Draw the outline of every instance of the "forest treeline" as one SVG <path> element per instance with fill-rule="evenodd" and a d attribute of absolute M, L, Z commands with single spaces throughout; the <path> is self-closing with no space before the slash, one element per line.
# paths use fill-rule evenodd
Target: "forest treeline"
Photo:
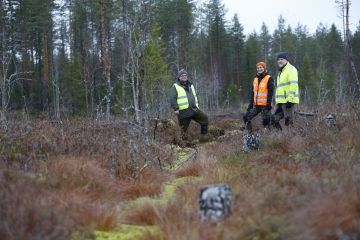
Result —
<path fill-rule="evenodd" d="M 139 121 L 141 111 L 156 111 L 161 115 L 169 111 L 168 95 L 171 85 L 175 80 L 179 69 L 186 68 L 197 88 L 202 109 L 216 110 L 246 101 L 255 72 L 255 63 L 261 60 L 267 62 L 270 71 L 274 76 L 277 72 L 275 59 L 277 51 L 287 51 L 290 55 L 290 61 L 298 68 L 301 99 L 303 103 L 320 104 L 327 102 L 340 102 L 356 99 L 359 95 L 358 77 L 360 69 L 360 22 L 355 32 L 348 32 L 344 24 L 344 29 L 339 29 L 334 25 L 328 26 L 320 23 L 314 33 L 310 33 L 306 26 L 299 24 L 295 27 L 288 25 L 283 17 L 279 15 L 277 28 L 271 33 L 266 23 L 262 25 L 260 30 L 246 35 L 237 14 L 228 22 L 225 17 L 226 9 L 221 0 L 208 0 L 197 4 L 191 0 L 2 0 L 0 11 L 0 48 L 1 52 L 0 81 L 1 109 L 2 115 L 9 112 L 21 112 L 27 114 L 40 114 L 53 118 L 78 115 L 92 117 L 104 116 L 109 119 L 111 115 L 134 113 Z M 345 11 L 344 6 L 340 6 L 340 13 Z"/>

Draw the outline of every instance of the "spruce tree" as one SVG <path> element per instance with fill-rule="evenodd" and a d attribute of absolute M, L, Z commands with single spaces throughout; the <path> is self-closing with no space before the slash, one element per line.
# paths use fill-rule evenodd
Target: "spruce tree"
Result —
<path fill-rule="evenodd" d="M 154 24 L 151 30 L 151 34 L 150 39 L 145 48 L 144 57 L 144 85 L 143 83 L 145 98 L 145 102 L 154 108 L 153 110 L 158 109 L 164 107 L 164 104 L 167 100 L 167 94 L 172 82 L 170 77 L 168 65 L 164 57 L 164 44 L 162 39 L 159 34 L 159 27 Z"/>

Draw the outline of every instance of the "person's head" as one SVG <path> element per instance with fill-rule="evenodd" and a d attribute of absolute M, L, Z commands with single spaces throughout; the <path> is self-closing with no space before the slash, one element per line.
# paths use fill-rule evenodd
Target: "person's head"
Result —
<path fill-rule="evenodd" d="M 257 74 L 260 75 L 265 73 L 266 71 L 266 63 L 264 62 L 258 62 L 256 65 Z"/>
<path fill-rule="evenodd" d="M 281 52 L 277 54 L 277 63 L 280 68 L 284 66 L 288 63 L 288 53 L 286 52 Z"/>
<path fill-rule="evenodd" d="M 183 82 L 186 82 L 188 79 L 188 75 L 185 69 L 181 69 L 178 73 L 178 79 Z"/>

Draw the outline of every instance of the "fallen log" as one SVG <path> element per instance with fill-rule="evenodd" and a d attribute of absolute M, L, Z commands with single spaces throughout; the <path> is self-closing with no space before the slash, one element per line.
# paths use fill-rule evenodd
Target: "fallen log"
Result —
<path fill-rule="evenodd" d="M 308 116 L 315 116 L 316 114 L 317 113 L 313 113 L 305 112 L 295 111 L 295 114 L 299 114 L 298 115 L 307 117 Z"/>

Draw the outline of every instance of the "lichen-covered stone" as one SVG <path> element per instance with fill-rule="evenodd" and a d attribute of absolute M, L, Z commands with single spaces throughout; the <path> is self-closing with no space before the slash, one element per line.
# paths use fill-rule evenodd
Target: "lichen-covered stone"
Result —
<path fill-rule="evenodd" d="M 336 118 L 335 114 L 331 113 L 327 113 L 324 118 L 324 120 L 325 124 L 329 127 L 332 127 L 336 125 Z"/>
<path fill-rule="evenodd" d="M 242 150 L 245 152 L 249 152 L 251 151 L 258 150 L 260 145 L 260 135 L 257 133 L 253 133 L 255 134 L 247 133 L 249 134 L 244 134 L 243 139 L 243 146 Z"/>
<path fill-rule="evenodd" d="M 208 220 L 213 222 L 217 222 L 223 218 L 231 214 L 231 207 L 232 203 L 231 196 L 231 190 L 229 184 L 220 184 L 216 185 L 209 185 L 202 188 L 200 192 L 200 197 L 199 201 L 200 209 L 200 221 L 206 221 Z"/>

